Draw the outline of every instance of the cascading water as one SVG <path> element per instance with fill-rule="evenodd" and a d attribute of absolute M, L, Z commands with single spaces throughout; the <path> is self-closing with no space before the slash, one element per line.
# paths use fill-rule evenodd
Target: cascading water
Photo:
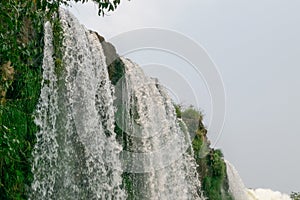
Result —
<path fill-rule="evenodd" d="M 130 143 L 129 145 L 125 145 L 122 154 L 123 167 L 125 171 L 130 173 L 129 177 L 131 181 L 135 183 L 132 187 L 133 193 L 130 195 L 136 199 L 201 199 L 200 184 L 193 155 L 188 154 L 187 151 L 191 144 L 190 137 L 182 123 L 182 128 L 176 117 L 173 103 L 162 87 L 157 81 L 145 76 L 141 69 L 137 65 L 126 59 L 121 59 L 125 65 L 125 76 L 116 84 L 116 99 L 115 103 L 117 108 L 116 117 L 116 124 L 123 131 L 126 136 L 125 142 Z"/>
<path fill-rule="evenodd" d="M 37 135 L 37 141 L 34 151 L 34 161 L 33 168 L 34 180 L 32 186 L 31 199 L 126 199 L 125 193 L 120 187 L 122 182 L 121 175 L 121 165 L 118 154 L 122 147 L 115 141 L 114 124 L 114 113 L 112 92 L 102 47 L 96 35 L 89 32 L 72 16 L 67 12 L 61 10 L 60 14 L 64 37 L 63 43 L 64 47 L 63 65 L 65 69 L 55 69 L 53 59 L 53 37 L 50 23 L 45 23 L 45 44 L 43 66 L 43 84 L 35 122 L 41 128 Z"/>
<path fill-rule="evenodd" d="M 33 154 L 34 160 L 32 169 L 34 177 L 30 199 L 127 199 L 171 199 L 203 199 L 193 153 L 190 147 L 191 143 L 185 124 L 177 119 L 172 102 L 162 87 L 154 80 L 146 77 L 140 68 L 126 59 L 122 59 L 125 66 L 125 75 L 114 89 L 110 82 L 104 54 L 97 35 L 86 30 L 69 12 L 62 10 L 59 13 L 63 30 L 63 52 L 62 69 L 55 66 L 53 56 L 54 50 L 52 28 L 48 21 L 45 25 L 43 72 L 43 78 L 41 94 L 36 113 L 35 123 L 39 126 L 39 130 Z M 115 126 L 123 131 L 119 144 L 116 139 Z M 130 184 L 131 190 L 124 190 Z M 114 90 L 116 90 L 116 98 L 114 102 Z"/>
<path fill-rule="evenodd" d="M 229 189 L 235 200 L 249 200 L 248 196 L 246 192 L 246 188 L 237 171 L 232 164 L 225 160 L 226 166 L 227 175 L 229 184 Z"/>
<path fill-rule="evenodd" d="M 57 100 L 58 100 L 57 87 L 57 78 L 54 72 L 54 62 L 52 56 L 54 52 L 52 42 L 53 44 L 53 38 L 51 25 L 48 21 L 44 26 L 44 47 L 43 70 L 42 90 L 41 91 L 39 103 L 37 110 L 37 115 L 35 121 L 36 124 L 40 127 L 40 131 L 36 134 L 37 140 L 34 151 L 34 164 L 32 170 L 34 174 L 34 181 L 32 187 L 35 192 L 33 195 L 34 199 L 38 199 L 39 196 L 50 197 L 54 192 L 54 187 L 56 175 L 55 169 L 51 170 L 48 169 L 56 166 L 58 155 L 58 144 L 56 139 L 57 125 L 56 125 L 58 109 L 58 105 Z"/>

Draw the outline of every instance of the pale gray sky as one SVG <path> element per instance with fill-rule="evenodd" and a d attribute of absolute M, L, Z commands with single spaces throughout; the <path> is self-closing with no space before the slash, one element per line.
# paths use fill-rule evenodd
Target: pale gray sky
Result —
<path fill-rule="evenodd" d="M 189 0 L 182 1 L 172 0 L 133 0 L 129 2 L 123 0 L 119 8 L 105 17 L 96 17 L 97 9 L 93 4 L 75 5 L 70 10 L 90 29 L 95 30 L 108 39 L 123 32 L 146 27 L 156 27 L 177 31 L 193 39 L 204 47 L 219 69 L 223 79 L 226 90 L 227 101 L 226 105 L 227 113 L 222 136 L 217 145 L 224 152 L 226 159 L 233 163 L 239 172 L 246 186 L 252 188 L 269 188 L 288 193 L 292 191 L 300 191 L 300 152 L 299 148 L 300 140 L 300 129 L 298 120 L 300 115 L 300 71 L 300 1 L 296 0 Z M 149 63 L 155 56 L 155 52 L 145 58 L 145 53 L 128 55 L 142 65 Z M 199 91 L 203 99 L 202 108 L 206 116 L 210 116 L 210 108 L 208 94 L 203 85 L 203 91 Z M 162 54 L 158 59 L 153 62 L 169 65 L 174 61 L 166 62 L 161 61 Z"/>

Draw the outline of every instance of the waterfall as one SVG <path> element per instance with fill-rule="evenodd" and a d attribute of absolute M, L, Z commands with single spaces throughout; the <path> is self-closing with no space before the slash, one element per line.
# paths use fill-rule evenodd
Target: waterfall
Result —
<path fill-rule="evenodd" d="M 41 91 L 39 102 L 36 113 L 35 123 L 39 126 L 40 130 L 36 135 L 37 139 L 33 154 L 34 162 L 32 169 L 34 176 L 34 180 L 32 187 L 36 195 L 35 199 L 38 199 L 38 196 L 51 197 L 54 192 L 54 187 L 56 175 L 54 170 L 48 170 L 56 166 L 58 155 L 58 144 L 56 138 L 57 127 L 56 125 L 58 109 L 58 105 L 57 100 L 58 100 L 57 85 L 57 78 L 54 72 L 54 61 L 52 56 L 54 52 L 52 42 L 53 44 L 53 37 L 51 25 L 48 21 L 44 26 L 44 47 L 43 70 L 42 90 Z"/>
<path fill-rule="evenodd" d="M 34 177 L 31 187 L 30 199 L 56 199 L 60 200 L 77 199 L 137 199 L 150 200 L 161 199 L 168 200 L 181 199 L 205 199 L 202 195 L 200 182 L 196 169 L 196 164 L 191 146 L 190 136 L 184 123 L 176 117 L 173 103 L 163 87 L 155 80 L 145 76 L 140 67 L 125 58 L 121 59 L 125 68 L 125 74 L 115 86 L 110 83 L 105 55 L 97 34 L 89 31 L 79 23 L 77 19 L 67 11 L 61 9 L 59 15 L 63 33 L 62 60 L 54 60 L 54 41 L 51 23 L 47 22 L 44 27 L 44 48 L 42 88 L 35 116 L 35 122 L 39 129 L 36 135 L 36 142 L 33 152 L 33 163 L 32 170 Z M 61 62 L 61 66 L 54 63 Z M 122 132 L 117 134 L 117 129 Z"/>
<path fill-rule="evenodd" d="M 63 32 L 63 69 L 55 68 L 53 57 L 53 37 L 50 23 L 45 24 L 43 71 L 43 77 L 42 88 L 39 103 L 37 107 L 35 123 L 39 126 L 36 143 L 33 154 L 34 160 L 32 169 L 34 176 L 31 199 L 126 199 L 126 194 L 121 188 L 122 181 L 121 174 L 121 163 L 118 157 L 121 147 L 115 140 L 114 123 L 113 90 L 109 80 L 105 58 L 101 45 L 96 35 L 90 32 L 80 25 L 77 19 L 62 9 L 60 15 Z"/>
<path fill-rule="evenodd" d="M 187 151 L 191 144 L 190 137 L 184 126 L 179 125 L 184 123 L 177 120 L 173 103 L 161 85 L 159 85 L 158 81 L 145 76 L 141 68 L 129 60 L 122 58 L 122 60 L 125 65 L 125 76 L 116 84 L 116 123 L 119 128 L 123 130 L 126 138 L 125 142 L 130 143 L 130 145 L 126 145 L 121 155 L 124 170 L 129 173 L 130 180 L 135 183 L 132 187 L 133 191 L 131 195 L 137 199 L 163 199 L 167 200 L 180 199 L 201 199 L 200 182 L 196 170 L 195 159 Z"/>
<path fill-rule="evenodd" d="M 230 192 L 233 196 L 235 200 L 250 200 L 247 194 L 246 189 L 246 188 L 237 171 L 232 164 L 227 161 L 225 161 L 226 165 L 227 177 L 228 177 L 229 187 Z"/>

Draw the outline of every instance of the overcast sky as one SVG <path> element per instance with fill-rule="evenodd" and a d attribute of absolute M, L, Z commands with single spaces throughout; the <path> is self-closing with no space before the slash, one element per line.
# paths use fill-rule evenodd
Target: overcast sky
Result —
<path fill-rule="evenodd" d="M 93 4 L 75 5 L 70 10 L 90 29 L 95 30 L 108 39 L 123 32 L 146 27 L 155 27 L 177 31 L 191 38 L 203 46 L 220 71 L 226 91 L 226 116 L 225 125 L 217 147 L 222 149 L 226 158 L 237 168 L 246 186 L 252 188 L 269 188 L 288 193 L 292 191 L 300 191 L 300 131 L 299 124 L 300 108 L 299 104 L 300 100 L 300 0 L 187 0 L 183 1 L 171 0 L 133 0 L 129 2 L 123 0 L 119 8 L 105 17 L 97 17 L 97 9 Z M 145 56 L 147 52 L 133 54 L 128 56 L 140 64 L 145 65 L 156 57 L 157 52 L 149 52 L 149 56 Z M 197 91 L 201 96 L 202 101 L 201 108 L 204 112 L 207 122 L 210 115 L 209 95 L 204 86 L 202 91 Z M 179 62 L 172 61 L 165 63 L 169 55 L 161 54 L 152 62 L 168 65 Z M 150 73 L 155 71 L 144 66 Z M 164 62 L 159 59 L 166 55 Z"/>

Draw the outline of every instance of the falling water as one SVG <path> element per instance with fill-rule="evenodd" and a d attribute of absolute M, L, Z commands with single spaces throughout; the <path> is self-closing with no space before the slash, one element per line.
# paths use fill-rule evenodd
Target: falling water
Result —
<path fill-rule="evenodd" d="M 126 199 L 125 193 L 120 187 L 122 182 L 121 173 L 121 164 L 117 155 L 122 147 L 115 141 L 114 124 L 114 113 L 112 93 L 112 87 L 109 80 L 105 59 L 101 45 L 96 35 L 89 32 L 69 13 L 61 10 L 60 14 L 64 37 L 63 44 L 63 65 L 64 69 L 55 68 L 53 58 L 53 37 L 50 23 L 45 24 L 43 75 L 42 88 L 35 121 L 41 130 L 37 133 L 37 142 L 34 149 L 34 159 L 33 168 L 34 180 L 32 186 L 31 199 Z"/>
<path fill-rule="evenodd" d="M 246 189 L 246 188 L 237 171 L 232 164 L 225 160 L 227 173 L 229 184 L 229 189 L 235 200 L 250 200 L 247 194 Z"/>
<path fill-rule="evenodd" d="M 193 155 L 186 153 L 191 144 L 190 137 L 183 123 L 177 120 L 174 109 L 174 105 L 162 86 L 155 80 L 145 76 L 141 68 L 129 60 L 123 58 L 122 60 L 125 65 L 125 75 L 116 85 L 116 99 L 115 103 L 117 108 L 116 117 L 117 126 L 122 129 L 126 137 L 126 142 L 131 144 L 126 144 L 122 154 L 123 167 L 125 171 L 130 173 L 129 177 L 133 183 L 133 195 L 137 199 L 163 199 L 167 200 L 180 199 L 201 199 L 200 184 Z"/>
<path fill-rule="evenodd" d="M 33 154 L 34 159 L 32 169 L 34 176 L 32 187 L 31 199 L 106 199 L 137 199 L 150 200 L 161 199 L 168 200 L 181 199 L 205 199 L 202 195 L 191 144 L 190 136 L 184 123 L 177 119 L 172 101 L 158 81 L 147 77 L 137 65 L 126 59 L 121 59 L 125 67 L 125 76 L 113 87 L 110 82 L 105 57 L 100 41 L 96 34 L 89 31 L 78 22 L 68 11 L 60 10 L 60 19 L 63 32 L 63 49 L 62 67 L 55 66 L 53 57 L 54 53 L 52 27 L 48 21 L 45 25 L 43 72 L 42 90 L 36 112 L 35 123 L 39 126 L 39 131 L 36 135 L 37 139 Z M 116 128 L 122 131 L 121 135 L 115 133 Z"/>
<path fill-rule="evenodd" d="M 54 72 L 53 49 L 53 38 L 51 25 L 48 21 L 44 27 L 44 47 L 43 70 L 42 90 L 41 91 L 40 98 L 37 110 L 37 115 L 35 121 L 36 124 L 40 127 L 40 131 L 36 135 L 37 139 L 34 151 L 34 164 L 32 170 L 34 174 L 34 181 L 32 187 L 35 193 L 33 195 L 34 199 L 38 199 L 39 196 L 47 197 L 51 197 L 54 192 L 55 177 L 56 178 L 55 170 L 50 170 L 48 169 L 53 168 L 57 165 L 58 151 L 58 144 L 56 138 L 57 127 L 56 123 L 57 119 L 58 108 L 57 99 L 58 101 L 57 86 L 57 78 Z"/>

